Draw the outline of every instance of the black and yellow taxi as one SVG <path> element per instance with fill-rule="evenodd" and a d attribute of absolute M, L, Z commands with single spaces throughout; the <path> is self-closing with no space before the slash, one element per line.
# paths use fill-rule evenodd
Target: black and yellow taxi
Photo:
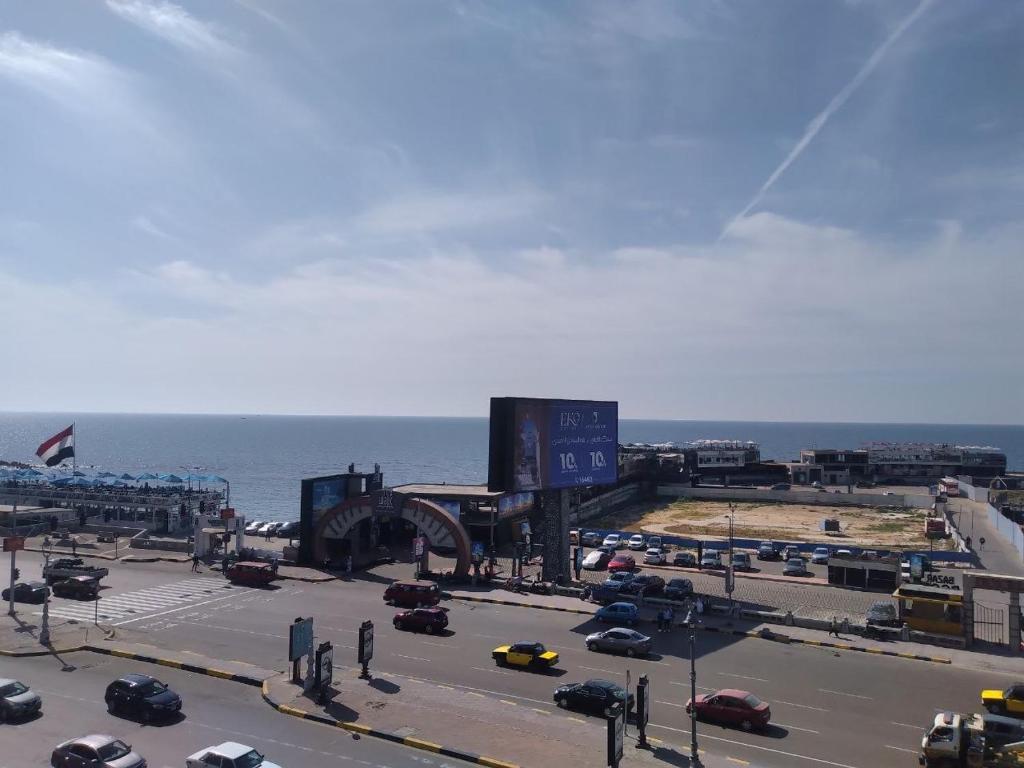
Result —
<path fill-rule="evenodd" d="M 982 706 L 992 714 L 1005 714 L 1018 717 L 1024 717 L 1024 683 L 1015 683 L 1004 690 L 994 689 L 988 689 L 981 692 Z"/>
<path fill-rule="evenodd" d="M 502 645 L 492 651 L 492 657 L 498 666 L 512 666 L 535 670 L 546 670 L 556 665 L 559 659 L 559 653 L 552 651 L 548 651 L 543 644 L 536 642 L 517 642 L 510 645 Z"/>

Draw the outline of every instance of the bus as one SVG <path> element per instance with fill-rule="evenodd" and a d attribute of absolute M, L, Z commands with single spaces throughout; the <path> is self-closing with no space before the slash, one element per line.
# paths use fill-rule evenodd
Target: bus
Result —
<path fill-rule="evenodd" d="M 957 479 L 949 477 L 943 477 L 939 484 L 939 494 L 948 497 L 955 497 L 959 496 L 959 483 Z"/>

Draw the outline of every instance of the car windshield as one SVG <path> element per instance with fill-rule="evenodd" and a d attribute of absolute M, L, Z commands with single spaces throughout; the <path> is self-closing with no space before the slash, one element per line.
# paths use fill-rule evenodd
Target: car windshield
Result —
<path fill-rule="evenodd" d="M 97 752 L 100 760 L 107 761 L 111 761 L 116 760 L 130 753 L 131 749 L 130 746 L 119 740 L 115 740 L 98 748 Z"/>
<path fill-rule="evenodd" d="M 167 690 L 167 686 L 160 682 L 155 680 L 140 686 L 140 694 L 144 697 L 149 697 L 163 692 Z"/>
<path fill-rule="evenodd" d="M 263 755 L 253 749 L 241 756 L 234 759 L 234 764 L 235 768 L 256 768 L 262 764 L 263 760 Z"/>
<path fill-rule="evenodd" d="M 755 708 L 759 707 L 763 703 L 757 697 L 752 694 L 747 694 L 743 699 L 751 708 Z"/>
<path fill-rule="evenodd" d="M 19 682 L 16 681 L 0 687 L 0 697 L 6 698 L 21 695 L 29 690 L 26 686 Z"/>

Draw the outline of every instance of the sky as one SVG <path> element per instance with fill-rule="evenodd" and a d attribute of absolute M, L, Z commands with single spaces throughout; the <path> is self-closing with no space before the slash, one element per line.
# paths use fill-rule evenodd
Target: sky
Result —
<path fill-rule="evenodd" d="M 617 399 L 623 417 L 757 420 L 1024 423 L 1024 4 L 916 0 L 580 1 L 397 0 L 356 2 L 93 0 L 54 7 L 36 0 L 9 0 L 0 7 L 0 312 L 7 354 L 0 382 L 0 410 L 226 413 L 486 415 L 491 395 Z"/>

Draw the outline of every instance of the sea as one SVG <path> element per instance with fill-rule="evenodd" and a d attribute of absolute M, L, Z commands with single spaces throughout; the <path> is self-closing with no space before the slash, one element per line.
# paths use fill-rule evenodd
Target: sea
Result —
<path fill-rule="evenodd" d="M 481 483 L 487 482 L 488 419 L 476 418 L 225 415 L 48 414 L 0 413 L 0 460 L 36 463 L 35 451 L 41 442 L 74 422 L 76 455 L 79 467 L 90 471 L 217 474 L 229 480 L 231 504 L 249 519 L 286 520 L 298 518 L 300 480 L 305 477 L 342 472 L 353 462 L 359 471 L 369 471 L 379 462 L 387 486 L 415 482 Z M 948 443 L 999 447 L 1007 454 L 1009 469 L 1024 471 L 1024 426 L 975 426 L 971 425 L 625 420 L 619 423 L 619 442 L 683 442 L 700 439 L 727 439 L 759 442 L 763 458 L 793 462 L 803 448 L 858 448 L 871 441 Z"/>

